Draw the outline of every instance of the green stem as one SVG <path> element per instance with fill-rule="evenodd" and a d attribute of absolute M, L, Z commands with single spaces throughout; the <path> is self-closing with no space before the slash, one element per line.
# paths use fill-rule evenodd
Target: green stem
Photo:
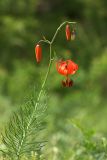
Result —
<path fill-rule="evenodd" d="M 26 128 L 27 129 L 23 131 L 23 137 L 20 144 L 18 148 L 17 155 L 17 160 L 20 160 L 20 155 L 21 149 L 23 146 L 23 144 L 26 138 L 26 136 L 30 126 L 35 115 L 35 112 L 38 106 L 39 102 L 40 99 L 45 85 L 47 81 L 51 66 L 53 58 L 52 60 L 52 47 L 50 43 L 50 56 L 49 65 L 45 78 L 41 87 L 41 89 L 38 95 L 37 101 L 35 105 L 35 107 L 30 119 Z"/>
<path fill-rule="evenodd" d="M 72 22 L 66 21 L 62 23 L 57 29 L 51 41 L 51 45 L 53 43 L 59 31 L 64 25 L 68 23 L 69 24 L 76 24 L 76 22 Z"/>
<path fill-rule="evenodd" d="M 45 42 L 44 43 L 50 44 L 50 41 L 48 40 L 41 40 L 37 43 Z"/>
<path fill-rule="evenodd" d="M 50 49 L 50 53 L 49 64 L 48 69 L 43 82 L 39 93 L 38 96 L 37 101 L 35 105 L 34 110 L 32 114 L 30 119 L 26 128 L 23 132 L 23 137 L 21 141 L 19 146 L 18 147 L 17 156 L 17 160 L 20 160 L 20 156 L 21 150 L 26 139 L 26 136 L 28 132 L 30 126 L 35 115 L 35 112 L 38 106 L 40 98 L 41 98 L 42 93 L 47 81 L 51 66 L 53 60 L 52 57 L 52 45 L 59 31 L 63 26 L 64 25 L 68 23 L 71 24 L 76 24 L 76 22 L 71 22 L 65 21 L 67 22 L 62 23 L 57 29 L 51 41 L 50 41 L 46 39 L 45 40 L 41 40 L 37 43 L 39 43 L 43 42 L 49 44 Z"/>
<path fill-rule="evenodd" d="M 44 80 L 40 91 L 37 99 L 37 104 L 40 99 L 42 93 L 45 85 L 47 81 L 50 70 L 53 58 L 52 60 L 52 45 L 50 43 L 50 57 L 48 69 Z"/>

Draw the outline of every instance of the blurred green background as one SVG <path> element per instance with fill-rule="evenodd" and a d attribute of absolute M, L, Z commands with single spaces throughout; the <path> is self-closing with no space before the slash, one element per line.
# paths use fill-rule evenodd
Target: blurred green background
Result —
<path fill-rule="evenodd" d="M 26 0 L 0 0 L 0 132 L 2 132 L 4 125 L 8 122 L 11 115 L 24 100 L 34 86 L 39 87 L 47 69 L 49 57 L 49 47 L 46 45 L 42 45 L 43 51 L 43 59 L 40 65 L 37 64 L 35 58 L 34 48 L 37 42 L 44 36 L 50 40 L 60 23 L 67 20 L 73 21 L 77 21 L 77 31 L 76 40 L 71 42 L 67 42 L 65 36 L 64 27 L 60 32 L 57 37 L 53 47 L 53 51 L 55 50 L 58 56 L 65 59 L 72 58 L 79 66 L 79 70 L 76 75 L 73 76 L 74 84 L 73 88 L 63 88 L 61 85 L 61 81 L 64 77 L 58 74 L 55 67 L 55 64 L 53 64 L 47 85 L 49 97 L 49 101 L 46 132 L 50 146 L 59 146 L 59 151 L 65 151 L 70 144 L 70 138 L 73 134 L 75 135 L 70 123 L 71 119 L 75 119 L 92 129 L 93 129 L 98 133 L 105 135 L 107 134 L 107 61 L 107 10 L 107 0 L 99 0 L 95 1 L 91 0 L 74 0 L 76 1 L 68 0 Z M 58 154 L 57 148 L 54 147 L 54 152 Z"/>

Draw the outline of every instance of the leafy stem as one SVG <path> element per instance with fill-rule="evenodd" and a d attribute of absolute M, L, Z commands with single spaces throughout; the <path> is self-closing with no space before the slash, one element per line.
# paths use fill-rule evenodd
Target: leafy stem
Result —
<path fill-rule="evenodd" d="M 34 99 L 29 100 L 29 101 L 26 105 L 25 103 L 25 107 L 20 108 L 20 112 L 19 112 L 13 116 L 12 120 L 10 120 L 9 126 L 5 132 L 5 136 L 3 136 L 4 143 L 7 148 L 7 151 L 4 153 L 6 153 L 13 158 L 15 154 L 17 160 L 20 160 L 22 155 L 29 152 L 34 151 L 34 152 L 39 150 L 41 150 L 37 148 L 41 148 L 41 143 L 36 141 L 37 140 L 35 134 L 36 134 L 35 131 L 39 131 L 41 130 L 40 126 L 41 122 L 41 119 L 37 118 L 40 117 L 44 112 L 42 107 L 42 111 L 40 106 L 40 108 L 37 106 L 41 105 L 40 102 L 46 83 L 48 79 L 48 75 L 49 75 L 52 63 L 54 59 L 54 52 L 52 55 L 52 44 L 53 44 L 58 33 L 62 27 L 66 24 L 74 24 L 77 22 L 71 22 L 65 21 L 58 27 L 51 41 L 47 40 L 44 36 L 43 39 L 38 42 L 39 43 L 47 43 L 49 46 L 49 63 L 47 71 L 43 82 L 41 86 L 41 88 L 38 94 L 36 102 L 35 101 Z M 37 110 L 40 109 L 39 111 Z M 30 139 L 29 137 L 30 135 Z"/>
<path fill-rule="evenodd" d="M 23 130 L 23 137 L 18 148 L 17 155 L 17 160 L 20 160 L 21 147 L 22 148 L 24 143 L 26 139 L 26 136 L 29 130 L 30 126 L 31 125 L 35 115 L 35 111 L 36 111 L 39 104 L 39 101 L 41 97 L 44 87 L 48 78 L 48 77 L 50 70 L 53 59 L 52 58 L 52 47 L 50 43 L 50 57 L 48 69 L 44 80 L 42 84 L 41 89 L 38 95 L 37 101 L 35 105 L 34 110 L 28 123 L 25 130 Z"/>
<path fill-rule="evenodd" d="M 50 41 L 45 38 L 44 39 L 39 41 L 38 43 L 43 43 L 41 42 L 49 44 L 50 51 L 49 52 L 50 56 L 49 57 L 49 64 L 48 69 L 43 82 L 39 93 L 37 99 L 37 101 L 35 105 L 34 110 L 32 114 L 30 119 L 26 128 L 27 129 L 23 131 L 23 137 L 20 144 L 18 148 L 17 157 L 18 155 L 18 160 L 21 159 L 19 157 L 21 150 L 21 149 L 23 146 L 23 144 L 26 139 L 26 135 L 28 131 L 30 126 L 32 123 L 32 121 L 35 115 L 35 112 L 38 106 L 39 102 L 40 99 L 45 86 L 47 81 L 51 66 L 53 60 L 52 55 L 52 45 L 55 40 L 56 37 L 61 28 L 66 24 L 76 24 L 76 22 L 72 22 L 66 21 L 62 23 L 57 29 L 51 41 Z"/>

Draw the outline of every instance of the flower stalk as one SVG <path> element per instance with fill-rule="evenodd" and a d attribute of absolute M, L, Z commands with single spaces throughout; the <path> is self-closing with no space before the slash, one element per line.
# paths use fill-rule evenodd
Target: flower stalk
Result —
<path fill-rule="evenodd" d="M 42 49 L 40 44 L 43 43 L 45 43 L 49 45 L 49 63 L 47 71 L 44 79 L 37 97 L 36 103 L 35 100 L 32 103 L 32 98 L 25 106 L 25 107 L 22 106 L 19 113 L 15 114 L 10 122 L 9 127 L 6 131 L 6 136 L 3 136 L 3 142 L 7 148 L 7 149 L 5 152 L 7 155 L 13 159 L 17 160 L 21 160 L 21 159 L 23 155 L 31 152 L 32 151 L 36 152 L 38 150 L 34 150 L 37 148 L 38 149 L 41 143 L 38 142 L 37 144 L 36 140 L 36 136 L 34 140 L 33 142 L 32 139 L 29 139 L 29 135 L 34 138 L 35 134 L 36 129 L 39 133 L 38 121 L 39 123 L 38 117 L 37 119 L 36 115 L 40 114 L 36 112 L 39 106 L 42 94 L 44 90 L 45 86 L 47 82 L 51 67 L 52 63 L 54 59 L 54 53 L 52 53 L 52 46 L 55 41 L 57 35 L 63 26 L 67 24 L 76 24 L 76 22 L 71 22 L 65 21 L 58 27 L 51 41 L 47 40 L 45 37 L 37 43 L 37 50 L 36 48 L 37 55 L 36 53 L 37 62 L 41 63 L 40 62 L 42 58 Z M 67 68 L 66 65 L 66 60 L 63 65 L 61 62 L 58 68 L 58 70 L 59 73 L 65 72 L 67 70 L 68 73 L 71 72 L 70 68 L 73 69 L 73 65 L 69 65 L 71 66 Z M 72 81 L 68 78 L 62 83 L 66 86 L 70 86 L 72 85 Z M 44 112 L 40 110 L 39 112 L 43 113 Z M 29 108 L 28 106 L 29 104 Z"/>
<path fill-rule="evenodd" d="M 50 41 L 45 38 L 45 40 L 40 40 L 38 43 L 38 44 L 43 42 L 44 43 L 50 44 L 49 45 L 50 50 L 49 57 L 50 57 L 49 60 L 49 64 L 47 72 L 45 78 L 41 87 L 41 88 L 40 92 L 38 96 L 38 101 L 40 99 L 41 93 L 44 88 L 45 85 L 48 78 L 48 77 L 50 70 L 52 62 L 54 58 L 52 58 L 52 44 L 53 44 L 58 33 L 64 25 L 69 24 L 76 24 L 76 22 L 64 21 L 66 22 L 64 22 L 61 24 L 60 25 L 57 29 L 54 35 L 53 36 L 52 40 Z"/>

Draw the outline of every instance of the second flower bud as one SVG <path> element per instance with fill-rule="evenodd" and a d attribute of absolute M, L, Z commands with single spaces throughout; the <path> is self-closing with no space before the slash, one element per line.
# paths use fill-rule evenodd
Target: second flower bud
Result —
<path fill-rule="evenodd" d="M 65 30 L 66 34 L 66 38 L 68 41 L 71 40 L 71 32 L 69 24 L 67 24 Z"/>

